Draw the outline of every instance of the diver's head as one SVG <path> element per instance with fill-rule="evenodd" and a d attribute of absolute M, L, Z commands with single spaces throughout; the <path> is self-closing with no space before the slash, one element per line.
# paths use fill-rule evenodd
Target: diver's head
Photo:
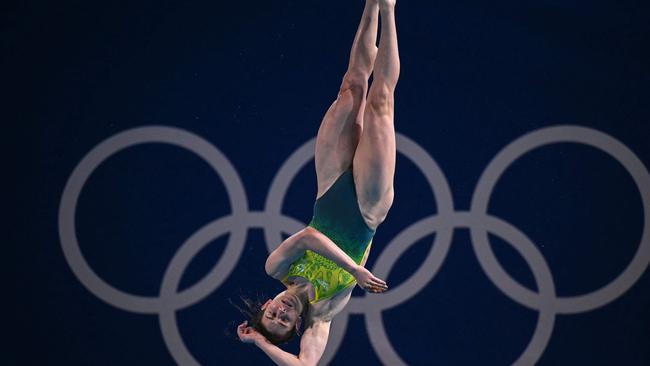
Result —
<path fill-rule="evenodd" d="M 308 305 L 301 300 L 299 296 L 287 290 L 280 293 L 273 299 L 269 299 L 262 306 L 259 315 L 259 322 L 255 328 L 269 340 L 272 344 L 278 344 L 285 343 L 292 339 L 299 331 L 303 321 L 302 317 Z"/>
<path fill-rule="evenodd" d="M 303 284 L 292 283 L 287 289 L 275 296 L 275 298 L 262 302 L 259 297 L 252 299 L 245 296 L 240 296 L 245 306 L 241 307 L 232 301 L 229 302 L 234 306 L 244 315 L 248 318 L 248 325 L 265 337 L 268 341 L 275 345 L 278 345 L 289 342 L 296 334 L 300 335 L 300 331 L 301 327 L 308 327 L 311 309 L 309 304 L 307 287 Z"/>
<path fill-rule="evenodd" d="M 290 286 L 288 289 L 280 293 L 272 299 L 268 299 L 264 304 L 260 300 L 255 301 L 242 297 L 242 299 L 246 305 L 246 309 L 243 309 L 233 303 L 241 312 L 249 317 L 248 324 L 261 334 L 270 342 L 275 345 L 278 345 L 289 342 L 296 334 L 300 335 L 301 326 L 305 325 L 304 321 L 309 315 L 309 303 L 307 299 L 307 294 L 302 290 L 300 286 Z"/>

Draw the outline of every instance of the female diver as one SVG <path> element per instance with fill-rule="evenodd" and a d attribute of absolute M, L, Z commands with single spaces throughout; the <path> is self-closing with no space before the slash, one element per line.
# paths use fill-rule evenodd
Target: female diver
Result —
<path fill-rule="evenodd" d="M 355 282 L 367 292 L 382 293 L 388 288 L 385 282 L 364 268 L 376 228 L 385 218 L 393 201 L 393 183 L 396 155 L 395 135 L 393 123 L 394 109 L 394 92 L 398 79 L 400 66 L 394 13 L 396 0 L 366 0 L 364 11 L 352 46 L 348 69 L 344 76 L 337 98 L 326 112 L 318 132 L 315 150 L 315 160 L 318 188 L 313 217 L 308 226 L 285 240 L 267 259 L 265 269 L 268 275 L 279 280 L 286 286 L 286 290 L 266 302 L 245 322 L 238 326 L 237 333 L 241 341 L 255 344 L 278 365 L 317 365 L 327 344 L 331 320 L 349 301 Z M 299 330 L 303 324 L 304 328 L 300 343 L 300 352 L 297 356 L 282 350 L 276 345 L 288 342 Z M 375 47 L 380 14 L 381 18 L 381 33 L 379 48 Z M 368 79 L 373 72 L 373 81 L 368 91 Z"/>

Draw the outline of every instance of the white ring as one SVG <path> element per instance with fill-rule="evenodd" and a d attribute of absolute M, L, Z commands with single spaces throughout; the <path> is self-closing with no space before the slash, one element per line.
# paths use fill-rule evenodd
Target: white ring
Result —
<path fill-rule="evenodd" d="M 480 178 L 472 200 L 471 210 L 475 213 L 487 213 L 489 199 L 496 184 L 509 165 L 526 153 L 541 146 L 556 143 L 581 143 L 597 148 L 607 153 L 621 163 L 632 177 L 641 195 L 645 218 L 641 242 L 632 260 L 619 276 L 609 283 L 599 289 L 585 295 L 558 297 L 554 299 L 554 306 L 558 313 L 568 314 L 588 311 L 602 306 L 614 300 L 628 290 L 641 276 L 650 262 L 650 176 L 646 168 L 636 155 L 620 142 L 612 137 L 594 129 L 575 126 L 557 126 L 540 129 L 527 134 L 514 141 L 497 154 L 484 171 Z M 495 284 L 503 289 L 508 289 L 507 295 L 530 308 L 541 309 L 544 301 L 537 294 L 520 284 L 502 269 L 488 245 L 487 232 L 472 227 L 472 237 L 474 243 L 486 249 L 484 261 L 494 264 L 485 268 L 493 278 L 499 280 Z"/>
<path fill-rule="evenodd" d="M 209 164 L 218 175 L 223 180 L 234 215 L 244 215 L 248 210 L 247 200 L 242 183 L 234 168 L 221 152 L 201 137 L 180 129 L 161 126 L 148 126 L 123 131 L 103 141 L 89 152 L 74 169 L 64 188 L 59 209 L 59 234 L 63 252 L 67 262 L 75 275 L 86 288 L 100 299 L 118 308 L 138 313 L 156 313 L 162 308 L 161 299 L 157 297 L 134 295 L 115 288 L 107 283 L 97 275 L 87 263 L 80 248 L 76 235 L 75 218 L 77 201 L 84 185 L 94 170 L 104 161 L 116 153 L 129 147 L 145 143 L 163 143 L 175 145 L 186 149 L 196 154 Z M 241 235 L 234 235 L 229 239 L 227 253 L 232 254 L 243 249 L 244 240 Z M 196 284 L 183 292 L 190 292 L 200 284 Z M 232 239 L 241 239 L 237 243 Z"/>

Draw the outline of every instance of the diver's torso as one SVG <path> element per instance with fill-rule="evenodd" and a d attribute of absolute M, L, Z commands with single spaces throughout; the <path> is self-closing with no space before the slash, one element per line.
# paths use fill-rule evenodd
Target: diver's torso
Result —
<path fill-rule="evenodd" d="M 375 231 L 369 227 L 359 207 L 357 197 L 352 168 L 350 167 L 344 171 L 327 191 L 317 199 L 314 205 L 314 214 L 308 226 L 318 231 L 328 238 L 349 256 L 355 263 L 363 266 L 367 258 Z M 292 263 L 282 282 L 308 283 L 311 290 L 310 298 L 312 317 L 324 320 L 329 320 L 343 309 L 349 300 L 356 281 L 353 276 L 331 260 L 308 250 L 303 255 Z"/>

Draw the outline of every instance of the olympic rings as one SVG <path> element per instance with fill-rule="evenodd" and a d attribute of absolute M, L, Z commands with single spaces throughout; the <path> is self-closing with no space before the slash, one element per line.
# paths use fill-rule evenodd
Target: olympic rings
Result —
<path fill-rule="evenodd" d="M 383 364 L 402 365 L 406 364 L 391 345 L 383 323 L 382 312 L 409 300 L 425 287 L 435 276 L 442 265 L 450 248 L 454 231 L 459 228 L 468 228 L 471 234 L 473 249 L 483 270 L 491 281 L 507 296 L 521 305 L 539 312 L 537 324 L 529 343 L 514 364 L 519 365 L 534 364 L 542 355 L 551 337 L 556 314 L 574 314 L 599 308 L 621 296 L 642 276 L 650 261 L 650 174 L 638 157 L 621 142 L 597 130 L 575 126 L 554 126 L 533 131 L 512 142 L 496 155 L 481 175 L 472 199 L 470 211 L 455 211 L 450 188 L 445 176 L 435 161 L 417 143 L 397 133 L 397 150 L 415 163 L 431 187 L 437 206 L 437 212 L 409 226 L 396 236 L 379 255 L 372 272 L 379 277 L 387 278 L 394 264 L 409 247 L 424 237 L 436 233 L 434 243 L 422 264 L 408 279 L 380 296 L 365 293 L 361 296 L 351 298 L 347 306 L 333 321 L 327 347 L 321 361 L 324 365 L 332 360 L 345 334 L 349 314 L 363 314 L 371 343 Z M 269 253 L 282 242 L 282 234 L 291 234 L 303 228 L 306 224 L 286 216 L 281 211 L 289 185 L 303 166 L 314 158 L 315 139 L 306 142 L 287 159 L 273 179 L 263 211 L 250 211 L 241 179 L 228 159 L 215 147 L 201 137 L 181 129 L 162 126 L 145 126 L 124 131 L 106 139 L 90 151 L 74 169 L 66 184 L 60 202 L 58 223 L 60 240 L 66 261 L 77 278 L 91 293 L 112 306 L 131 312 L 158 315 L 164 341 L 176 363 L 187 365 L 199 365 L 183 341 L 176 322 L 176 312 L 198 302 L 219 288 L 229 277 L 241 256 L 249 229 L 262 228 Z M 554 143 L 575 143 L 586 144 L 604 151 L 621 163 L 632 177 L 640 192 L 645 217 L 642 239 L 632 261 L 618 277 L 598 290 L 578 296 L 557 297 L 551 272 L 542 254 L 526 235 L 510 224 L 488 213 L 489 200 L 495 185 L 511 163 L 531 150 Z M 224 182 L 231 206 L 231 214 L 209 223 L 188 238 L 178 249 L 165 271 L 158 297 L 134 295 L 115 288 L 99 277 L 86 262 L 76 236 L 75 218 L 77 202 L 87 179 L 104 161 L 123 149 L 143 143 L 167 143 L 191 151 L 207 162 Z M 532 271 L 538 292 L 526 288 L 510 276 L 497 261 L 488 240 L 488 232 L 496 235 L 511 245 L 527 263 Z M 181 277 L 192 259 L 209 243 L 229 232 L 229 239 L 223 254 L 208 274 L 187 289 L 179 291 Z"/>

